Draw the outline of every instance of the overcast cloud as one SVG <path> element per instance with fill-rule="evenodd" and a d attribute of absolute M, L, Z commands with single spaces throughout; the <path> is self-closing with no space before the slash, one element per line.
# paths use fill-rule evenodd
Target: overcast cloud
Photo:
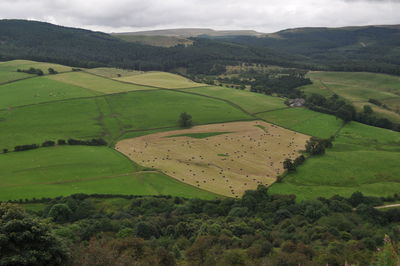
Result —
<path fill-rule="evenodd" d="M 387 24 L 400 24 L 400 0 L 244 0 L 114 0 L 0 0 L 0 18 L 15 18 L 45 21 L 61 25 L 78 27 L 109 32 L 117 32 L 156 29 L 190 27 L 196 27 L 220 29 L 253 29 L 264 32 L 273 32 L 281 29 L 310 26 L 315 27 L 323 26 L 334 27 L 356 25 Z"/>

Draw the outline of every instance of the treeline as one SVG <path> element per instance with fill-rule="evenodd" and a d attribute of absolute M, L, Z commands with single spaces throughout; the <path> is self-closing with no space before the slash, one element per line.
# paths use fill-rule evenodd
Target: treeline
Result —
<path fill-rule="evenodd" d="M 18 246 L 9 238 L 0 242 L 0 247 L 8 247 L 7 255 L 0 258 L 5 259 L 14 254 L 24 254 L 17 259 L 23 260 L 25 256 L 34 256 L 38 263 L 53 256 L 54 261 L 61 260 L 60 264 L 77 265 L 98 265 L 99 260 L 104 265 L 183 265 L 327 265 L 376 265 L 391 265 L 389 259 L 397 259 L 395 244 L 400 240 L 398 225 L 400 221 L 400 209 L 392 208 L 385 210 L 378 210 L 373 206 L 381 205 L 388 199 L 395 201 L 400 200 L 400 195 L 395 195 L 389 198 L 381 198 L 365 196 L 359 192 L 354 193 L 348 198 L 337 196 L 297 202 L 294 195 L 270 195 L 266 187 L 260 186 L 257 190 L 247 191 L 241 199 L 224 198 L 212 200 L 186 199 L 178 197 L 122 197 L 116 205 L 82 194 L 66 197 L 60 197 L 47 202 L 45 208 L 34 215 L 44 218 L 50 218 L 58 225 L 48 232 L 47 239 L 56 236 L 51 243 L 52 248 L 46 250 L 53 253 L 47 256 L 39 252 L 30 252 L 18 253 Z M 20 216 L 14 215 L 12 220 L 0 219 L 0 231 L 3 222 L 8 224 L 16 238 L 24 240 L 25 251 L 36 249 L 34 235 L 38 234 L 37 226 L 10 227 L 12 223 L 17 223 Z M 383 258 L 390 247 L 392 256 Z M 0 206 L 0 215 L 5 207 Z M 28 234 L 30 238 L 24 238 Z"/>
<path fill-rule="evenodd" d="M 217 37 L 217 39 L 246 46 L 255 49 L 268 48 L 277 52 L 281 52 L 293 57 L 293 61 L 301 62 L 304 64 L 309 64 L 308 69 L 313 70 L 322 70 L 358 72 L 370 72 L 400 75 L 400 54 L 398 50 L 400 43 L 399 39 L 400 29 L 395 27 L 368 26 L 366 27 L 340 28 L 313 28 L 297 30 L 285 30 L 276 33 L 274 37 L 235 36 L 221 37 Z M 352 46 L 352 50 L 347 48 Z"/>
<path fill-rule="evenodd" d="M 312 94 L 306 98 L 306 105 L 309 109 L 320 112 L 334 115 L 342 119 L 346 122 L 354 120 L 355 121 L 369 125 L 392 130 L 396 131 L 400 131 L 400 125 L 393 122 L 386 118 L 379 117 L 374 114 L 373 110 L 370 105 L 365 105 L 362 112 L 357 112 L 354 106 L 350 103 L 346 102 L 337 95 L 335 94 L 327 98 L 321 95 L 317 94 Z M 369 102 L 382 107 L 384 105 L 377 100 L 371 99 L 370 98 Z"/>
<path fill-rule="evenodd" d="M 30 74 L 41 76 L 44 74 L 42 70 L 41 69 L 37 69 L 32 67 L 30 68 L 25 70 L 23 69 L 17 69 L 17 72 L 21 72 L 25 73 Z"/>
<path fill-rule="evenodd" d="M 285 68 L 287 69 L 276 69 L 265 71 L 248 71 L 237 75 L 239 76 L 229 77 L 219 77 L 215 80 L 222 84 L 234 84 L 243 90 L 246 86 L 250 86 L 250 91 L 270 95 L 274 94 L 290 98 L 298 98 L 303 96 L 303 92 L 297 88 L 299 87 L 311 84 L 311 80 L 305 76 L 308 71 L 298 69 Z"/>
<path fill-rule="evenodd" d="M 96 138 L 88 140 L 84 140 L 72 139 L 72 138 L 67 140 L 61 139 L 60 138 L 57 142 L 50 140 L 44 141 L 41 145 L 35 144 L 18 145 L 14 147 L 14 151 L 17 152 L 35 149 L 42 147 L 50 147 L 58 145 L 60 146 L 63 145 L 76 145 L 97 146 L 105 146 L 108 144 L 107 143 L 104 139 L 100 138 Z M 7 149 L 3 149 L 3 153 L 7 153 L 10 151 Z"/>

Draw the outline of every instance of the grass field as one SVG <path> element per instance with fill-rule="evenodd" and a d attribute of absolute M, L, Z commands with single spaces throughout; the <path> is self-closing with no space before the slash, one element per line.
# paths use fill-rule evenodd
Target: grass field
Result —
<path fill-rule="evenodd" d="M 43 148 L 30 151 L 0 155 L 0 166 L 2 170 L 0 174 L 0 200 L 34 198 L 63 196 L 78 193 L 84 193 L 91 194 L 95 193 L 114 194 L 157 195 L 164 194 L 187 197 L 214 198 L 213 194 L 182 183 L 161 173 L 142 171 L 142 167 L 136 165 L 122 155 L 112 149 L 104 147 L 72 146 L 61 146 L 63 147 Z"/>
<path fill-rule="evenodd" d="M 164 127 L 172 127 L 176 126 L 180 113 L 185 112 L 189 113 L 193 118 L 194 125 L 202 124 L 240 120 L 250 120 L 254 118 L 222 101 L 195 95 L 165 90 L 159 91 L 137 92 L 106 96 L 107 101 L 110 107 L 121 122 L 125 130 L 140 130 Z"/>
<path fill-rule="evenodd" d="M 31 67 L 40 69 L 45 73 L 43 74 L 48 74 L 48 68 L 52 68 L 58 72 L 65 72 L 70 71 L 73 69 L 70 67 L 53 63 L 39 62 L 27 60 L 11 60 L 13 61 L 0 62 L 0 71 L 3 72 L 16 72 L 18 68 L 19 69 L 24 70 L 31 68 Z"/>
<path fill-rule="evenodd" d="M 142 74 L 116 78 L 114 79 L 126 82 L 148 86 L 152 86 L 162 88 L 171 89 L 188 88 L 195 87 L 204 86 L 204 84 L 196 83 L 179 75 L 174 74 L 165 72 L 147 72 Z"/>
<path fill-rule="evenodd" d="M 57 75 L 46 76 L 50 79 L 85 88 L 93 91 L 99 94 L 105 94 L 123 92 L 139 90 L 151 90 L 155 88 L 120 82 L 110 79 L 101 77 L 83 72 L 70 72 L 66 73 Z"/>
<path fill-rule="evenodd" d="M 86 69 L 85 72 L 101 76 L 108 78 L 114 78 L 128 76 L 140 74 L 144 73 L 143 71 L 131 70 L 121 69 L 117 68 L 105 67 L 100 67 L 98 68 Z"/>
<path fill-rule="evenodd" d="M 315 198 L 319 196 L 328 197 L 338 194 L 344 196 L 348 196 L 357 191 L 360 191 L 368 195 L 379 196 L 383 195 L 388 196 L 400 192 L 400 177 L 398 174 L 400 170 L 400 134 L 396 132 L 391 131 L 368 126 L 353 122 L 343 128 L 334 143 L 334 147 L 327 152 L 326 155 L 308 159 L 304 165 L 298 168 L 297 172 L 289 175 L 285 178 L 283 183 L 273 185 L 270 189 L 271 193 L 291 194 L 296 194 L 299 200 Z"/>
<path fill-rule="evenodd" d="M 287 158 L 294 159 L 299 156 L 299 151 L 303 150 L 309 136 L 301 134 L 259 121 L 239 122 L 197 126 L 190 129 L 157 133 L 136 138 L 123 140 L 116 144 L 116 149 L 141 165 L 162 170 L 166 174 L 191 185 L 226 196 L 239 197 L 248 189 L 255 189 L 259 184 L 270 185 L 278 175 L 283 173 L 283 160 Z"/>
<path fill-rule="evenodd" d="M 250 113 L 254 113 L 261 112 L 283 108 L 287 107 L 284 103 L 284 99 L 247 91 L 229 88 L 217 86 L 210 87 L 206 87 L 189 89 L 187 91 L 193 92 L 204 95 L 220 98 L 231 102 L 238 105 L 245 110 Z"/>
<path fill-rule="evenodd" d="M 328 96 L 334 93 L 353 103 L 358 110 L 361 111 L 364 105 L 370 105 L 378 116 L 387 118 L 400 123 L 400 115 L 398 111 L 400 111 L 400 77 L 383 74 L 356 72 L 311 72 L 307 75 L 313 80 L 314 84 L 302 88 L 307 94 L 312 93 L 316 93 Z M 376 99 L 386 104 L 386 100 L 391 110 L 384 109 L 367 102 L 370 99 Z"/>
<path fill-rule="evenodd" d="M 180 113 L 186 111 L 192 115 L 194 124 L 201 124 L 241 120 L 252 120 L 252 117 L 224 102 L 199 96 L 172 91 L 157 91 L 142 91 L 85 99 L 66 100 L 59 102 L 34 105 L 0 111 L 0 149 L 5 148 L 10 149 L 17 145 L 30 144 L 35 143 L 39 144 L 47 140 L 52 140 L 74 138 L 84 139 L 102 137 L 111 142 L 126 131 L 133 130 L 144 130 L 165 127 L 177 127 Z"/>
<path fill-rule="evenodd" d="M 0 109 L 37 103 L 53 101 L 71 98 L 86 97 L 94 96 L 94 93 L 88 90 L 83 88 L 49 79 L 45 77 L 35 77 L 6 84 L 0 86 Z"/>
<path fill-rule="evenodd" d="M 286 128 L 305 134 L 322 138 L 328 138 L 333 135 L 341 126 L 343 122 L 335 117 L 334 116 L 316 112 L 303 108 L 290 108 L 288 109 L 280 110 L 268 112 L 257 114 L 257 116 L 267 121 Z"/>
<path fill-rule="evenodd" d="M 83 100 L 76 100 L 29 106 L 21 108 L 16 108 L 0 111 L 0 149 L 6 148 L 10 149 L 17 145 L 30 144 L 35 143 L 39 144 L 46 140 L 66 139 L 71 137 L 84 139 L 102 136 L 103 128 L 98 119 L 100 115 L 98 109 L 95 99 L 85 99 Z"/>

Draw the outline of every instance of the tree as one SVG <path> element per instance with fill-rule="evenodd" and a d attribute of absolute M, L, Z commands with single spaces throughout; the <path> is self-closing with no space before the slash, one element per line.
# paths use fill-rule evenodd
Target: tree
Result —
<path fill-rule="evenodd" d="M 59 73 L 52 68 L 48 68 L 49 75 L 50 74 L 56 74 Z"/>
<path fill-rule="evenodd" d="M 323 143 L 319 138 L 313 137 L 311 139 L 307 141 L 306 146 L 306 152 L 310 154 L 311 155 L 320 155 L 325 153 L 325 147 Z"/>
<path fill-rule="evenodd" d="M 294 162 L 295 167 L 296 167 L 303 164 L 305 162 L 305 158 L 304 155 L 301 155 L 295 159 Z"/>
<path fill-rule="evenodd" d="M 339 119 L 340 118 L 346 122 L 348 122 L 354 119 L 356 113 L 355 109 L 352 105 L 346 104 L 345 104 L 337 110 L 336 115 Z"/>
<path fill-rule="evenodd" d="M 372 114 L 373 112 L 373 108 L 372 110 L 371 106 L 367 105 L 364 105 L 363 108 L 363 112 L 368 115 Z"/>
<path fill-rule="evenodd" d="M 192 116 L 185 112 L 184 112 L 180 114 L 180 117 L 178 122 L 180 126 L 180 127 L 187 128 L 191 127 L 192 125 Z"/>
<path fill-rule="evenodd" d="M 284 169 L 285 169 L 289 172 L 295 171 L 296 169 L 296 167 L 293 161 L 292 160 L 287 158 L 287 159 L 284 160 L 283 165 Z"/>
<path fill-rule="evenodd" d="M 66 264 L 68 253 L 63 243 L 51 234 L 50 229 L 46 223 L 38 219 L 34 219 L 18 206 L 6 203 L 0 203 L 0 265 L 62 265 Z"/>
<path fill-rule="evenodd" d="M 48 217 L 50 217 L 54 219 L 54 221 L 59 222 L 64 222 L 69 221 L 70 217 L 71 217 L 72 213 L 71 209 L 65 204 L 60 203 L 52 206 L 48 214 Z"/>

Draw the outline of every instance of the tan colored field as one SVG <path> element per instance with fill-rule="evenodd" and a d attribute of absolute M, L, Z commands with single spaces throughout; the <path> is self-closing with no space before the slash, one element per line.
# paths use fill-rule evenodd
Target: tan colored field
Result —
<path fill-rule="evenodd" d="M 161 88 L 170 89 L 192 88 L 193 87 L 208 86 L 205 84 L 197 83 L 190 80 L 184 77 L 179 75 L 166 72 L 147 72 L 142 74 L 116 78 L 114 79 L 116 80 L 138 84 L 148 86 L 153 86 Z"/>
<path fill-rule="evenodd" d="M 164 173 L 181 181 L 218 194 L 233 197 L 240 197 L 246 190 L 255 188 L 260 184 L 269 185 L 275 181 L 276 177 L 284 172 L 282 164 L 285 158 L 295 159 L 304 147 L 309 136 L 278 127 L 274 125 L 259 121 L 251 121 L 249 122 L 237 122 L 198 126 L 189 129 L 157 133 L 130 139 L 123 140 L 117 143 L 116 149 L 143 166 L 160 169 Z M 214 133 L 219 135 L 208 136 Z M 189 136 L 181 136 L 185 133 Z"/>

